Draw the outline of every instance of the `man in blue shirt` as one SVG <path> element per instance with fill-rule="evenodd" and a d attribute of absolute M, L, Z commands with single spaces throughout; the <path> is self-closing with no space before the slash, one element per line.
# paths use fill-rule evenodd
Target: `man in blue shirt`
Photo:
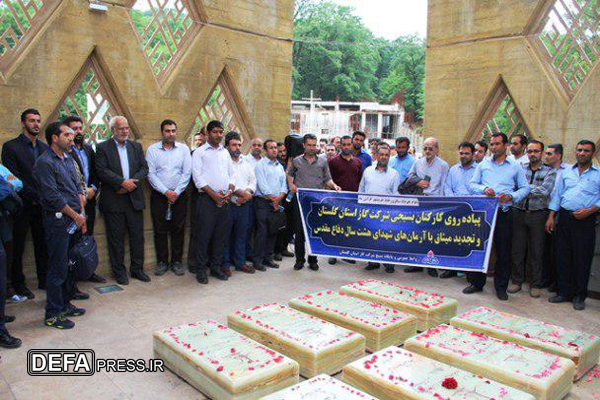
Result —
<path fill-rule="evenodd" d="M 555 231 L 557 236 L 556 263 L 558 270 L 557 284 L 558 288 L 557 295 L 548 299 L 552 303 L 558 303 L 572 301 L 574 310 L 583 310 L 588 292 L 587 288 L 589 280 L 591 266 L 594 255 L 596 234 L 595 225 L 597 213 L 600 208 L 600 169 L 591 162 L 596 150 L 595 144 L 587 140 L 581 140 L 576 147 L 576 155 L 577 163 L 563 172 L 554 189 L 549 206 L 550 211 L 545 228 L 548 233 Z M 558 223 L 554 222 L 556 213 L 558 213 Z"/>
<path fill-rule="evenodd" d="M 502 133 L 494 133 L 490 141 L 491 159 L 486 159 L 476 166 L 470 185 L 473 194 L 499 198 L 499 206 L 493 238 L 494 246 L 496 250 L 497 258 L 495 267 L 494 284 L 498 299 L 503 301 L 508 300 L 507 290 L 510 274 L 510 262 L 512 231 L 512 217 L 511 206 L 528 195 L 530 189 L 523 169 L 519 163 L 507 160 L 506 151 L 508 147 L 508 137 Z M 474 272 L 468 274 L 469 286 L 462 291 L 466 294 L 470 294 L 482 291 L 486 281 L 486 274 Z"/>
<path fill-rule="evenodd" d="M 355 131 L 352 136 L 352 140 L 354 149 L 354 156 L 360 160 L 362 164 L 363 171 L 372 164 L 372 159 L 370 155 L 364 150 L 364 143 L 366 139 L 365 133 L 361 131 Z"/>
<path fill-rule="evenodd" d="M 410 139 L 406 137 L 400 137 L 395 140 L 397 155 L 391 158 L 389 166 L 395 169 L 399 174 L 399 180 L 401 184 L 404 181 L 408 175 L 410 170 L 415 162 L 415 160 L 408 152 L 410 145 Z"/>

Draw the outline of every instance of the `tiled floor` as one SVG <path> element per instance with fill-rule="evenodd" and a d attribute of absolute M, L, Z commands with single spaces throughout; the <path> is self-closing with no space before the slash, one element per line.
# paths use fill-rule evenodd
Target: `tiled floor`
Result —
<path fill-rule="evenodd" d="M 600 335 L 600 301 L 588 300 L 586 311 L 575 312 L 569 304 L 552 305 L 547 302 L 548 292 L 539 299 L 531 299 L 525 291 L 512 296 L 508 302 L 500 302 L 492 294 L 492 284 L 482 293 L 465 297 L 460 291 L 465 285 L 464 279 L 441 280 L 429 277 L 426 273 L 406 274 L 399 271 L 392 275 L 380 271 L 368 272 L 363 270 L 363 265 L 350 265 L 342 263 L 330 268 L 325 260 L 321 260 L 321 270 L 317 272 L 308 270 L 294 271 L 290 259 L 286 259 L 279 270 L 271 270 L 253 275 L 237 274 L 226 283 L 211 279 L 209 285 L 199 285 L 190 274 L 178 278 L 171 273 L 161 277 L 152 277 L 153 281 L 147 285 L 135 280 L 121 292 L 99 295 L 88 282 L 80 286 L 91 294 L 91 299 L 77 304 L 88 309 L 86 315 L 74 319 L 77 325 L 73 330 L 62 331 L 42 326 L 44 294 L 36 290 L 36 300 L 8 305 L 7 314 L 17 315 L 17 321 L 8 325 L 11 333 L 23 340 L 24 344 L 19 350 L 0 350 L 0 399 L 31 399 L 94 398 L 112 399 L 129 398 L 149 399 L 160 398 L 204 398 L 199 392 L 169 371 L 162 373 L 97 373 L 90 377 L 32 377 L 27 374 L 26 359 L 28 349 L 47 349 L 92 348 L 100 358 L 152 358 L 152 333 L 158 329 L 202 319 L 211 318 L 225 322 L 227 313 L 265 302 L 284 302 L 293 297 L 325 288 L 337 288 L 352 281 L 374 277 L 407 284 L 426 290 L 436 292 L 459 299 L 459 312 L 483 305 Z M 596 399 L 600 390 L 600 378 L 583 377 L 576 385 L 568 399 Z"/>

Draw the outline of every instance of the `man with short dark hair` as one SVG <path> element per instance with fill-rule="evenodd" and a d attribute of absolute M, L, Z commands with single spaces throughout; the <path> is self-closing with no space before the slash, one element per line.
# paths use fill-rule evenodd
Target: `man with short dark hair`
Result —
<path fill-rule="evenodd" d="M 203 126 L 200 131 L 196 132 L 193 138 L 193 140 L 194 150 L 200 147 L 206 143 L 206 134 L 205 129 Z"/>
<path fill-rule="evenodd" d="M 154 240 L 157 262 L 154 274 L 161 277 L 170 269 L 178 276 L 184 275 L 184 269 L 182 264 L 185 224 L 187 212 L 187 195 L 186 188 L 189 183 L 191 174 L 191 157 L 189 148 L 184 143 L 176 142 L 177 132 L 177 125 L 174 120 L 166 119 L 160 125 L 162 140 L 148 147 L 146 154 L 146 159 L 149 171 L 148 180 L 152 189 L 150 198 L 151 206 L 151 214 L 154 230 Z M 171 258 L 169 261 L 169 236 L 171 241 Z"/>
<path fill-rule="evenodd" d="M 274 248 L 274 252 L 273 261 L 282 261 L 283 257 L 294 257 L 294 254 L 288 250 L 288 246 L 294 234 L 293 219 L 291 204 L 290 202 L 286 200 L 282 204 L 285 210 L 286 218 L 286 226 L 278 232 Z M 287 168 L 288 162 L 288 156 L 286 147 L 284 143 L 279 142 L 277 143 L 278 153 L 277 157 L 284 170 Z M 286 185 L 286 198 L 289 190 Z"/>
<path fill-rule="evenodd" d="M 69 252 L 75 243 L 78 229 L 85 235 L 87 228 L 84 212 L 85 196 L 75 169 L 74 161 L 68 154 L 73 144 L 73 131 L 61 122 L 56 122 L 48 125 L 45 132 L 47 143 L 50 143 L 50 150 L 46 152 L 37 159 L 33 171 L 35 181 L 39 189 L 40 203 L 43 209 L 43 219 L 49 256 L 49 267 L 47 276 L 45 325 L 61 329 L 68 329 L 73 328 L 75 324 L 67 318 L 84 315 L 85 309 L 75 307 L 70 302 L 70 294 L 72 293 L 73 273 L 69 266 Z"/>
<path fill-rule="evenodd" d="M 198 191 L 195 186 L 192 178 L 188 187 L 190 200 L 190 236 L 188 244 L 188 272 L 195 274 L 196 272 L 196 248 L 194 245 L 196 242 L 196 231 L 197 233 L 196 224 L 196 208 L 198 195 Z M 190 155 L 193 155 L 194 151 L 206 143 L 206 131 L 204 126 L 194 135 L 193 144 L 193 148 Z"/>
<path fill-rule="evenodd" d="M 489 197 L 498 197 L 499 205 L 493 237 L 493 244 L 496 250 L 497 258 L 495 266 L 494 284 L 497 298 L 502 301 L 508 300 L 507 289 L 509 281 L 511 264 L 510 260 L 512 237 L 512 204 L 517 203 L 527 196 L 530 190 L 524 171 L 520 164 L 507 159 L 506 152 L 508 145 L 508 139 L 504 133 L 494 133 L 491 138 L 490 147 L 492 154 L 492 158 L 486 159 L 477 165 L 469 187 L 475 195 L 485 195 Z M 482 291 L 486 283 L 486 273 L 473 272 L 468 274 L 469 286 L 463 290 L 463 294 L 470 294 Z"/>
<path fill-rule="evenodd" d="M 399 177 L 400 183 L 404 182 L 408 175 L 415 161 L 414 157 L 411 156 L 408 152 L 410 145 L 410 139 L 407 137 L 400 137 L 395 140 L 397 154 L 390 159 L 389 165 L 393 168 L 399 173 Z"/>
<path fill-rule="evenodd" d="M 353 148 L 353 155 L 361 161 L 363 171 L 372 164 L 372 158 L 364 149 L 364 143 L 366 139 L 365 133 L 361 131 L 355 131 L 352 136 Z"/>
<path fill-rule="evenodd" d="M 482 141 L 477 141 L 474 145 L 475 149 L 474 156 L 474 160 L 476 164 L 478 164 L 484 160 L 486 158 L 488 150 L 488 145 L 485 141 L 481 140 Z"/>
<path fill-rule="evenodd" d="M 292 160 L 290 169 L 287 174 L 288 186 L 292 192 L 297 193 L 298 188 L 317 189 L 322 189 L 327 188 L 337 190 L 342 190 L 332 180 L 328 164 L 326 160 L 317 156 L 317 139 L 315 135 L 311 134 L 306 134 L 303 139 L 304 154 L 298 156 Z M 297 195 L 294 197 L 292 205 L 293 209 L 295 233 L 295 251 L 296 261 L 294 269 L 299 270 L 304 267 L 305 259 L 305 239 L 302 221 L 298 202 Z M 316 256 L 308 256 L 309 269 L 316 271 L 319 269 Z"/>
<path fill-rule="evenodd" d="M 514 203 L 513 208 L 512 264 L 512 284 L 507 288 L 507 293 L 516 293 L 520 291 L 525 279 L 525 274 L 527 255 L 530 255 L 532 275 L 530 290 L 530 296 L 534 298 L 540 297 L 540 290 L 543 285 L 542 265 L 544 249 L 545 234 L 544 227 L 549 213 L 548 208 L 551 194 L 554 187 L 556 174 L 552 168 L 542 163 L 542 157 L 544 150 L 544 143 L 533 139 L 527 146 L 527 154 L 530 162 L 523 165 L 530 190 L 528 195 L 520 201 Z"/>
<path fill-rule="evenodd" d="M 250 213 L 254 211 L 251 205 L 251 201 L 256 190 L 256 179 L 254 169 L 251 163 L 245 160 L 241 155 L 242 140 L 240 134 L 236 132 L 229 132 L 225 137 L 225 147 L 228 151 L 231 159 L 233 169 L 234 189 L 230 203 L 228 204 L 230 216 L 229 223 L 225 235 L 223 251 L 223 259 L 221 269 L 223 273 L 229 277 L 232 275 L 231 270 L 231 264 L 236 271 L 253 274 L 256 271 L 253 267 L 246 265 L 246 245 L 248 240 L 248 226 L 250 219 Z"/>
<path fill-rule="evenodd" d="M 329 144 L 333 144 L 336 148 L 337 153 L 339 153 L 341 150 L 341 141 L 340 136 L 334 136 L 330 138 L 329 143 Z"/>
<path fill-rule="evenodd" d="M 327 143 L 328 145 L 328 139 L 326 138 L 321 138 L 319 141 L 319 145 L 318 154 L 325 154 Z"/>
<path fill-rule="evenodd" d="M 565 170 L 557 182 L 549 205 L 550 211 L 546 225 L 546 231 L 550 233 L 556 230 L 557 238 L 556 242 L 557 246 L 558 288 L 557 295 L 548 299 L 552 303 L 558 303 L 572 301 L 574 310 L 585 310 L 585 301 L 587 297 L 590 272 L 595 249 L 596 231 L 595 227 L 597 214 L 600 209 L 600 169 L 591 162 L 597 149 L 593 141 L 583 140 L 576 145 L 576 155 L 577 163 Z M 554 218 L 557 213 L 559 214 L 558 223 Z"/>
<path fill-rule="evenodd" d="M 325 156 L 328 161 L 335 157 L 337 154 L 337 150 L 334 144 L 327 144 L 325 148 Z"/>
<path fill-rule="evenodd" d="M 195 185 L 199 193 L 196 216 L 197 222 L 197 267 L 196 278 L 199 283 L 208 284 L 207 270 L 210 266 L 211 275 L 220 280 L 224 281 L 228 280 L 228 276 L 221 270 L 223 254 L 223 249 L 230 217 L 229 202 L 234 189 L 234 171 L 229 152 L 220 144 L 223 138 L 224 129 L 222 123 L 216 120 L 210 122 L 207 126 L 207 142 L 194 152 L 192 162 L 192 172 Z"/>
<path fill-rule="evenodd" d="M 512 137 L 510 143 L 510 151 L 511 155 L 507 157 L 510 160 L 518 162 L 521 164 L 525 164 L 529 161 L 527 155 L 526 157 L 526 152 L 528 141 L 527 137 L 522 134 L 517 134 Z"/>
<path fill-rule="evenodd" d="M 16 294 L 32 299 L 35 297 L 26 285 L 25 275 L 23 273 L 23 256 L 27 232 L 31 227 L 38 284 L 38 288 L 45 289 L 46 285 L 46 273 L 48 266 L 48 252 L 44 235 L 42 208 L 39 203 L 39 191 L 35 184 L 32 171 L 36 160 L 49 149 L 48 145 L 39 140 L 41 121 L 40 113 L 34 109 L 26 109 L 21 115 L 21 121 L 22 133 L 16 138 L 5 143 L 2 148 L 2 163 L 7 168 L 18 178 L 23 182 L 23 188 L 19 194 L 23 201 L 23 209 L 12 219 L 19 222 L 13 224 L 12 258 L 9 262 L 9 273 L 12 286 Z"/>

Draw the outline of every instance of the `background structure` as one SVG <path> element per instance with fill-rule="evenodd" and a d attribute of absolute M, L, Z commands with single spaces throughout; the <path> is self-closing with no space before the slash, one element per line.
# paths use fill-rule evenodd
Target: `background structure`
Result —
<path fill-rule="evenodd" d="M 160 138 L 159 123 L 167 117 L 178 122 L 179 140 L 190 144 L 189 136 L 212 118 L 223 120 L 228 128 L 238 130 L 247 140 L 253 136 L 283 138 L 289 130 L 291 90 L 293 15 L 294 0 L 118 0 L 102 1 L 108 11 L 91 11 L 89 0 L 0 0 L 0 139 L 2 143 L 16 136 L 20 129 L 19 115 L 25 108 L 34 107 L 42 113 L 43 124 L 69 114 L 79 114 L 84 120 L 88 137 L 93 141 L 105 140 L 110 134 L 107 123 L 111 116 L 121 114 L 128 118 L 134 138 L 146 147 Z M 101 254 L 101 273 L 108 273 L 104 221 L 100 218 L 97 222 L 96 236 Z M 146 264 L 155 262 L 151 221 L 147 209 L 145 223 Z M 29 246 L 25 253 L 28 265 L 34 262 Z"/>

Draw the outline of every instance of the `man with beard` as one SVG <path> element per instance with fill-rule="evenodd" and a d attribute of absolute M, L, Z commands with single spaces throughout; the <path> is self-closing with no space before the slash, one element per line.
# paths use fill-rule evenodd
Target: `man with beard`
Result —
<path fill-rule="evenodd" d="M 254 259 L 254 254 L 253 249 L 255 226 L 255 215 L 254 200 L 252 198 L 249 203 L 251 210 L 248 225 L 246 248 L 246 259 L 252 263 Z M 262 159 L 263 141 L 259 138 L 252 138 L 250 152 L 244 158 L 254 169 L 258 163 Z"/>
<path fill-rule="evenodd" d="M 389 147 L 386 143 L 381 143 L 378 148 L 377 162 L 365 170 L 359 185 L 358 193 L 376 194 L 397 195 L 399 184 L 399 173 L 388 165 L 391 151 Z M 365 270 L 371 271 L 380 268 L 380 263 L 369 262 Z M 385 271 L 388 273 L 394 273 L 394 264 L 384 264 Z"/>
<path fill-rule="evenodd" d="M 34 109 L 27 109 L 21 115 L 22 133 L 16 138 L 5 143 L 2 148 L 2 163 L 18 178 L 22 181 L 23 185 L 20 195 L 23 200 L 23 207 L 19 214 L 14 216 L 12 221 L 19 221 L 13 224 L 12 260 L 10 260 L 10 278 L 12 286 L 16 294 L 32 299 L 36 296 L 26 286 L 22 259 L 28 230 L 31 228 L 38 282 L 38 288 L 45 289 L 46 285 L 46 274 L 48 266 L 48 254 L 44 232 L 42 213 L 42 208 L 39 202 L 39 191 L 35 184 L 32 172 L 36 160 L 49 149 L 48 145 L 37 139 L 40 132 L 41 120 L 39 112 Z"/>
<path fill-rule="evenodd" d="M 228 151 L 232 162 L 234 173 L 234 184 L 235 188 L 229 205 L 230 221 L 225 234 L 222 268 L 222 272 L 229 277 L 231 276 L 231 264 L 236 269 L 234 270 L 253 274 L 255 269 L 247 265 L 245 259 L 248 228 L 250 217 L 249 213 L 253 211 L 250 203 L 256 190 L 256 179 L 254 169 L 250 163 L 244 160 L 241 156 L 241 147 L 242 143 L 241 136 L 236 132 L 228 132 L 225 138 L 225 147 Z M 258 270 L 265 271 L 264 267 Z"/>
<path fill-rule="evenodd" d="M 230 216 L 228 205 L 234 189 L 234 171 L 229 152 L 220 144 L 223 138 L 223 126 L 221 122 L 214 120 L 207 125 L 207 142 L 201 147 L 195 151 L 192 160 L 192 173 L 195 185 L 199 192 L 196 215 L 197 222 L 196 229 L 197 240 L 196 247 L 197 265 L 196 278 L 199 284 L 208 284 L 207 269 L 210 268 L 211 275 L 220 280 L 224 281 L 228 280 L 228 276 L 221 271 L 223 252 L 223 248 Z"/>
<path fill-rule="evenodd" d="M 542 158 L 544 150 L 544 144 L 536 140 L 532 140 L 527 147 L 527 154 L 530 162 L 523 165 L 530 190 L 529 194 L 519 202 L 515 203 L 513 207 L 512 265 L 512 283 L 506 291 L 511 294 L 520 291 L 525 279 L 525 270 L 527 254 L 530 255 L 532 274 L 530 292 L 530 296 L 534 298 L 540 297 L 543 280 L 543 270 L 542 266 L 544 249 L 545 234 L 544 227 L 549 213 L 548 208 L 551 194 L 554 187 L 556 174 L 552 168 L 542 163 Z"/>
<path fill-rule="evenodd" d="M 335 146 L 336 150 L 336 151 L 338 154 L 341 150 L 341 140 L 339 136 L 334 136 L 330 138 L 329 144 L 333 144 Z"/>
<path fill-rule="evenodd" d="M 600 209 L 600 169 L 592 163 L 596 148 L 595 143 L 588 140 L 581 140 L 576 147 L 576 155 L 577 163 L 563 172 L 553 192 L 549 207 L 550 211 L 546 224 L 546 231 L 550 233 L 556 230 L 557 256 L 556 262 L 558 275 L 557 283 L 558 289 L 557 295 L 550 298 L 548 302 L 557 303 L 572 301 L 574 310 L 584 310 L 587 294 L 591 267 L 595 249 L 596 231 L 595 227 L 597 214 Z M 555 216 L 558 212 L 559 217 L 555 226 Z"/>
<path fill-rule="evenodd" d="M 521 164 L 526 164 L 529 160 L 525 153 L 527 148 L 528 140 L 526 136 L 522 134 L 518 134 L 511 138 L 510 147 L 510 151 L 511 155 L 507 157 L 508 160 L 515 161 Z"/>
<path fill-rule="evenodd" d="M 353 154 L 356 158 L 360 160 L 362 164 L 362 169 L 363 171 L 372 164 L 372 159 L 370 155 L 364 150 L 364 143 L 366 139 L 365 133 L 361 131 L 355 131 L 352 136 L 353 146 Z"/>
<path fill-rule="evenodd" d="M 298 188 L 317 189 L 323 189 L 327 188 L 339 191 L 341 189 L 332 179 L 327 161 L 323 158 L 317 156 L 317 139 L 315 135 L 311 134 L 306 134 L 303 138 L 303 142 L 304 154 L 298 156 L 292 160 L 290 169 L 287 173 L 288 186 L 292 192 L 297 193 Z M 295 250 L 296 262 L 294 266 L 295 271 L 304 268 L 305 258 L 305 239 L 302 220 L 299 207 L 297 195 L 295 195 L 292 204 L 295 235 Z M 316 256 L 308 256 L 309 269 L 316 271 L 319 269 Z"/>
<path fill-rule="evenodd" d="M 286 216 L 286 226 L 282 229 L 279 230 L 275 243 L 273 261 L 282 261 L 283 257 L 294 257 L 294 254 L 288 250 L 288 246 L 294 234 L 293 225 L 293 219 L 292 210 L 290 202 L 286 200 L 281 205 L 284 207 Z M 277 146 L 278 151 L 277 158 L 284 170 L 287 168 L 288 163 L 287 150 L 284 143 L 278 141 Z M 286 185 L 286 196 L 289 191 Z"/>
<path fill-rule="evenodd" d="M 400 183 L 404 182 L 408 175 L 415 161 L 414 157 L 411 156 L 408 152 L 410 145 L 410 139 L 407 137 L 400 137 L 395 140 L 397 156 L 391 158 L 389 163 L 390 167 L 394 168 L 399 174 L 399 179 Z"/>
<path fill-rule="evenodd" d="M 353 150 L 352 138 L 346 135 L 341 138 L 341 153 L 339 154 L 329 161 L 329 167 L 332 179 L 341 189 L 342 191 L 357 192 L 363 175 L 362 164 L 353 154 L 352 148 Z M 338 262 L 336 258 L 329 258 L 328 262 L 330 265 L 334 265 Z M 355 260 L 343 260 L 353 264 L 355 264 Z"/>
<path fill-rule="evenodd" d="M 152 145 L 147 149 L 146 156 L 149 171 L 148 179 L 152 189 L 150 198 L 151 204 L 151 213 L 154 230 L 154 239 L 157 262 L 154 274 L 158 276 L 164 275 L 169 268 L 178 276 L 184 275 L 184 269 L 182 263 L 185 224 L 187 212 L 187 193 L 185 189 L 189 183 L 191 174 L 191 157 L 189 148 L 184 143 L 176 142 L 177 128 L 175 121 L 167 119 L 161 122 L 162 141 Z M 169 261 L 169 235 L 171 242 L 171 258 Z"/>
<path fill-rule="evenodd" d="M 477 142 L 473 145 L 475 146 L 474 159 L 475 163 L 478 164 L 480 163 L 486 158 L 488 149 L 488 144 L 484 141 L 482 140 Z"/>
<path fill-rule="evenodd" d="M 85 309 L 75 307 L 70 302 L 70 297 L 73 274 L 69 267 L 69 252 L 75 243 L 79 231 L 86 233 L 86 218 L 84 214 L 85 193 L 76 171 L 74 162 L 68 154 L 73 144 L 73 131 L 61 122 L 56 122 L 48 125 L 45 132 L 47 142 L 51 144 L 50 149 L 37 159 L 33 171 L 35 181 L 39 189 L 40 203 L 43 209 L 43 219 L 49 256 L 49 264 L 47 280 L 45 319 L 44 325 L 61 329 L 72 329 L 75 324 L 67 318 L 80 316 L 85 313 Z"/>

